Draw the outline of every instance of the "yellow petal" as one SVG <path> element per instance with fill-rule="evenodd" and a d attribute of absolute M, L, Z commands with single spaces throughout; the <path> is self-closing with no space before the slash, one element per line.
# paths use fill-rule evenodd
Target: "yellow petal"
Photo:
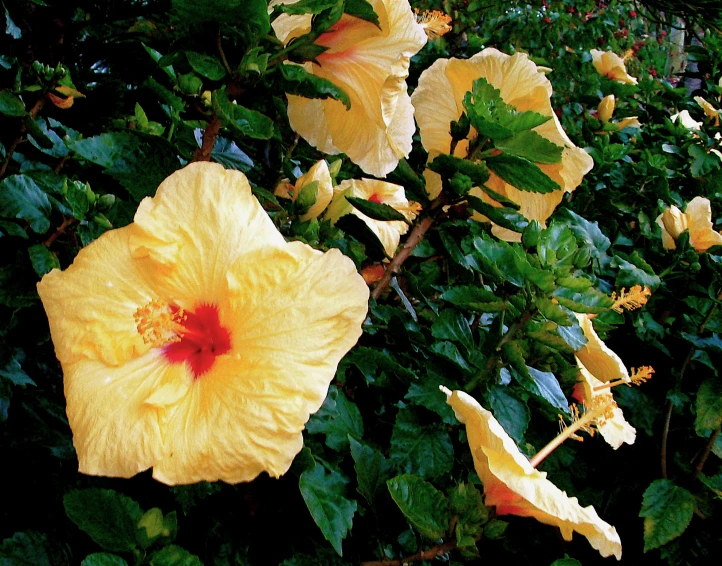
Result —
<path fill-rule="evenodd" d="M 326 160 L 320 160 L 309 169 L 309 171 L 297 180 L 296 185 L 295 195 L 299 194 L 303 187 L 313 182 L 318 182 L 318 190 L 316 200 L 306 213 L 300 216 L 301 221 L 305 221 L 316 218 L 324 211 L 331 201 L 333 194 L 333 184 Z"/>
<path fill-rule="evenodd" d="M 47 314 L 57 357 L 62 363 L 69 364 L 84 360 L 97 360 L 111 366 L 120 365 L 148 350 L 136 328 L 134 314 L 136 310 L 156 298 L 151 282 L 132 259 L 128 243 L 132 229 L 127 227 L 107 232 L 79 252 L 72 265 L 62 272 L 56 269 L 45 275 L 38 285 L 38 291 Z"/>
<path fill-rule="evenodd" d="M 632 128 L 641 129 L 642 125 L 639 121 L 637 116 L 631 116 L 633 117 L 628 117 L 621 120 L 616 123 L 620 131 L 626 128 Z"/>
<path fill-rule="evenodd" d="M 221 165 L 210 163 L 193 163 L 169 176 L 160 186 L 155 197 L 143 199 L 136 213 L 130 243 L 133 257 L 137 258 L 153 279 L 155 287 L 160 295 L 172 298 L 178 306 L 189 308 L 199 303 L 216 304 L 225 292 L 227 270 L 243 254 L 268 245 L 284 245 L 283 238 L 251 192 L 249 183 L 243 173 L 224 169 Z"/>
<path fill-rule="evenodd" d="M 154 477 L 169 484 L 222 480 L 230 483 L 249 481 L 265 470 L 275 478 L 285 473 L 302 446 L 302 430 L 310 415 L 321 406 L 340 359 L 357 341 L 367 309 L 368 289 L 351 261 L 335 249 L 323 254 L 303 244 L 293 243 L 282 249 L 259 250 L 244 257 L 229 272 L 229 302 L 222 323 L 230 329 L 233 345 L 229 355 L 218 357 L 212 369 L 194 382 L 188 394 L 167 412 L 162 423 L 168 454 L 154 469 Z"/>
<path fill-rule="evenodd" d="M 356 209 L 344 197 L 349 196 L 389 205 L 401 213 L 410 221 L 417 216 L 419 209 L 417 203 L 411 203 L 406 199 L 404 190 L 402 186 L 378 180 L 368 179 L 360 180 L 345 180 L 336 187 L 333 200 L 327 211 L 326 218 L 334 224 L 342 216 L 346 214 L 353 214 L 365 222 L 383 244 L 386 254 L 392 258 L 400 242 L 400 236 L 408 232 L 408 224 L 402 221 L 380 221 L 372 219 Z"/>
<path fill-rule="evenodd" d="M 610 120 L 614 112 L 615 108 L 615 96 L 611 94 L 602 99 L 602 100 L 598 106 L 598 116 L 599 120 L 606 123 Z"/>
<path fill-rule="evenodd" d="M 316 75 L 332 81 L 344 90 L 351 100 L 351 108 L 347 109 L 338 100 L 311 100 L 296 96 L 288 95 L 288 113 L 291 127 L 318 149 L 329 154 L 344 152 L 367 173 L 381 177 L 393 170 L 401 157 L 409 156 L 414 130 L 413 113 L 405 82 L 411 57 L 426 43 L 426 37 L 405 0 L 374 0 L 372 4 L 379 17 L 380 27 L 358 18 L 346 15 L 328 32 L 321 35 L 316 43 L 330 48 L 316 59 L 320 64 L 306 64 L 306 69 Z"/>
<path fill-rule="evenodd" d="M 637 84 L 638 80 L 627 73 L 625 64 L 623 59 L 611 51 L 603 52 L 599 50 L 593 49 L 590 52 L 592 56 L 593 63 L 597 72 L 613 80 L 629 84 Z"/>
<path fill-rule="evenodd" d="M 689 202 L 685 210 L 685 214 L 690 234 L 690 243 L 697 252 L 703 252 L 714 245 L 722 245 L 722 235 L 714 230 L 711 218 L 711 204 L 709 200 L 703 197 L 696 197 Z"/>
<path fill-rule="evenodd" d="M 699 131 L 701 129 L 702 123 L 694 120 L 690 115 L 688 110 L 684 110 L 671 116 L 670 119 L 673 123 L 679 121 L 680 124 L 688 129 L 693 130 Z"/>
<path fill-rule="evenodd" d="M 615 406 L 611 411 L 611 416 L 597 422 L 596 428 L 603 438 L 612 448 L 616 450 L 624 443 L 633 444 L 636 438 L 636 431 L 624 418 L 623 411 L 619 407 Z M 591 405 L 594 398 L 601 396 L 605 396 L 611 399 L 613 396 L 609 388 L 595 391 L 595 387 L 603 386 L 603 382 L 594 377 L 587 369 L 578 357 L 577 362 L 580 372 L 580 382 L 583 387 L 583 395 L 580 401 L 587 405 Z"/>
<path fill-rule="evenodd" d="M 158 410 L 146 401 L 158 390 L 162 390 L 165 385 L 187 379 L 187 373 L 182 366 L 168 364 L 156 350 L 116 367 L 110 367 L 98 361 L 82 361 L 63 365 L 67 415 L 73 434 L 73 443 L 78 456 L 80 473 L 117 477 L 130 477 L 152 466 L 164 456 L 163 433 L 160 426 Z"/>
<path fill-rule="evenodd" d="M 594 329 L 592 320 L 587 314 L 575 313 L 577 319 L 586 339 L 588 340 L 587 344 L 575 353 L 576 357 L 595 378 L 604 383 L 614 380 L 621 379 L 630 380 L 628 370 L 618 355 L 611 350 L 599 337 Z"/>
<path fill-rule="evenodd" d="M 702 97 L 698 96 L 695 96 L 694 99 L 702 108 L 707 116 L 713 119 L 714 126 L 719 128 L 720 124 L 720 111 L 713 106 Z"/>
<path fill-rule="evenodd" d="M 498 515 L 511 514 L 534 518 L 543 523 L 559 527 L 564 540 L 571 540 L 573 531 L 586 537 L 592 546 L 604 557 L 612 555 L 621 560 L 621 542 L 615 529 L 600 518 L 592 506 L 581 507 L 576 498 L 570 497 L 546 478 L 546 473 L 534 469 L 490 412 L 481 407 L 477 401 L 463 391 L 446 391 L 449 404 L 454 410 L 458 419 L 466 425 L 466 431 L 476 470 L 484 486 L 485 505 L 496 506 Z"/>
<path fill-rule="evenodd" d="M 673 205 L 657 217 L 655 222 L 661 227 L 662 233 L 663 247 L 666 249 L 676 249 L 675 239 L 682 233 L 688 229 L 687 220 L 687 216 L 683 213 L 675 206 Z"/>

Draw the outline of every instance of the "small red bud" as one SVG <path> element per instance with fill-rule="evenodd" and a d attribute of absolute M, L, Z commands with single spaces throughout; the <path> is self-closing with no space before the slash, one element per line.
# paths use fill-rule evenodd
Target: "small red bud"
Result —
<path fill-rule="evenodd" d="M 551 18 L 547 16 L 548 17 L 545 17 L 543 21 L 545 22 L 543 23 L 550 24 L 551 22 Z"/>
<path fill-rule="evenodd" d="M 629 12 L 629 16 L 632 18 L 636 18 L 637 16 L 637 15 L 636 11 L 633 10 Z"/>

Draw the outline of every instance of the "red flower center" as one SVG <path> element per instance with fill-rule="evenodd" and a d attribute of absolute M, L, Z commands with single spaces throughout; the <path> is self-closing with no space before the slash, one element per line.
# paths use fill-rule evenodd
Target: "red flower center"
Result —
<path fill-rule="evenodd" d="M 186 311 L 184 318 L 179 324 L 183 327 L 179 341 L 171 343 L 163 347 L 163 352 L 167 360 L 172 363 L 183 363 L 187 362 L 195 378 L 199 378 L 211 369 L 217 356 L 227 353 L 231 349 L 230 332 L 220 324 L 218 310 L 215 305 L 200 305 L 194 312 Z"/>
<path fill-rule="evenodd" d="M 368 201 L 381 204 L 382 202 L 381 198 L 375 193 L 374 193 L 367 199 Z"/>

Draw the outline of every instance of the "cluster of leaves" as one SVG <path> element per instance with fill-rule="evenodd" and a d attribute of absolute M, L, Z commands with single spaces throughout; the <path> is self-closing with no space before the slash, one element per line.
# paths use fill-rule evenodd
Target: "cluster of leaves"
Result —
<path fill-rule="evenodd" d="M 443 155 L 429 166 L 444 178 L 443 202 L 429 203 L 421 174 L 427 157 L 419 145 L 391 176 L 436 222 L 371 308 L 361 341 L 342 362 L 323 408 L 308 421 L 304 450 L 280 481 L 262 477 L 247 485 L 202 484 L 168 489 L 143 474 L 132 480 L 79 477 L 64 408 L 62 380 L 34 283 L 52 268 L 69 266 L 79 249 L 110 228 L 128 224 L 140 199 L 153 194 L 160 180 L 192 159 L 208 158 L 247 174 L 257 195 L 284 234 L 321 248 L 338 247 L 368 273 L 379 265 L 380 246 L 359 222 L 298 221 L 315 197 L 311 191 L 294 203 L 271 194 L 280 178 L 296 179 L 322 156 L 292 132 L 285 114 L 285 93 L 350 102 L 344 90 L 283 61 L 308 62 L 322 53 L 314 41 L 345 13 L 375 22 L 376 15 L 365 0 L 303 0 L 269 13 L 266 0 L 173 0 L 170 11 L 146 2 L 67 3 L 29 0 L 6 4 L 0 63 L 0 338 L 0 434 L 10 476 L 4 484 L 33 500 L 25 509 L 3 508 L 0 556 L 4 563 L 111 565 L 238 564 L 345 564 L 380 558 L 472 562 L 481 554 L 500 553 L 520 563 L 566 565 L 601 561 L 582 538 L 563 544 L 555 530 L 529 519 L 498 517 L 486 506 L 464 432 L 437 387 L 466 390 L 488 408 L 529 457 L 555 435 L 558 413 L 566 413 L 578 372 L 573 355 L 586 341 L 572 312 L 596 314 L 595 327 L 629 366 L 654 365 L 656 377 L 641 389 L 622 388 L 615 396 L 638 433 L 636 445 L 615 452 L 595 439 L 559 449 L 540 466 L 558 486 L 594 507 L 620 531 L 626 560 L 691 564 L 715 555 L 720 543 L 713 524 L 722 488 L 722 394 L 717 367 L 721 351 L 722 253 L 697 254 L 681 236 L 675 250 L 664 250 L 654 218 L 672 203 L 682 208 L 696 194 L 711 198 L 715 218 L 722 218 L 722 163 L 710 150 L 720 129 L 708 121 L 692 97 L 699 94 L 719 106 L 722 40 L 713 34 L 686 49 L 690 64 L 686 74 L 663 80 L 672 51 L 669 22 L 644 20 L 628 3 L 558 0 L 528 4 L 454 0 L 411 2 L 415 8 L 444 10 L 453 16 L 454 31 L 432 42 L 414 58 L 410 83 L 439 56 L 467 57 L 488 46 L 529 52 L 536 62 L 553 68 L 554 105 L 569 136 L 594 157 L 595 167 L 545 228 L 519 214 L 519 205 L 485 188 L 500 208 L 467 194 L 472 186 L 484 186 L 490 171 L 522 190 L 545 193 L 557 187 L 537 165 L 558 162 L 562 150 L 531 131 L 546 118 L 508 106 L 484 79 L 464 99 L 465 116 L 450 128 L 459 140 L 471 126 L 480 134 L 467 160 Z M 627 69 L 641 80 L 637 86 L 617 84 L 595 73 L 588 50 L 596 48 L 632 53 Z M 311 31 L 284 47 L 273 35 L 270 24 L 280 11 L 313 14 Z M 621 314 L 610 309 L 612 291 L 646 284 L 655 292 L 644 310 Z M 595 114 L 600 99 L 609 93 L 618 98 L 616 119 L 637 114 L 642 130 L 605 128 Z M 469 220 L 474 211 L 521 235 L 521 243 L 509 244 L 491 236 L 489 225 Z M 398 220 L 391 209 L 365 201 L 352 201 L 359 210 L 379 220 Z M 694 134 L 669 118 L 684 108 L 706 125 Z M 355 165 L 339 158 L 331 168 L 336 180 L 361 177 Z"/>

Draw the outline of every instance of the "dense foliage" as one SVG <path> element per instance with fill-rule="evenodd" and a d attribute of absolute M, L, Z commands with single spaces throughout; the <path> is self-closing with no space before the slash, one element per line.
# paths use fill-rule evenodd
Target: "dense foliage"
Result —
<path fill-rule="evenodd" d="M 674 205 L 681 210 L 697 195 L 711 200 L 713 222 L 722 218 L 722 164 L 719 122 L 694 99 L 699 95 L 717 109 L 722 105 L 722 35 L 702 28 L 683 31 L 684 21 L 628 2 L 580 0 L 496 3 L 476 0 L 412 1 L 420 11 L 438 9 L 452 16 L 452 31 L 427 43 L 412 59 L 408 83 L 413 92 L 421 73 L 440 57 L 468 58 L 490 46 L 505 53 L 526 52 L 537 65 L 551 69 L 552 105 L 569 138 L 595 160 L 580 186 L 566 196 L 545 227 L 520 215 L 518 204 L 496 196 L 499 208 L 467 193 L 493 172 L 532 193 L 552 190 L 536 163 L 552 163 L 561 157 L 543 143 L 508 142 L 533 128 L 480 80 L 463 107 L 472 126 L 487 135 L 489 144 L 475 147 L 477 162 L 443 157 L 430 166 L 444 178 L 442 195 L 431 200 L 425 190 L 426 153 L 417 132 L 411 154 L 387 177 L 423 208 L 409 230 L 415 244 L 384 278 L 384 247 L 358 217 L 347 215 L 333 225 L 322 216 L 300 220 L 317 197 L 301 193 L 296 202 L 273 193 L 279 182 L 292 184 L 324 156 L 336 183 L 368 176 L 346 157 L 322 155 L 289 127 L 286 94 L 346 100 L 342 88 L 285 64 L 314 59 L 317 37 L 345 12 L 374 21 L 365 0 L 305 0 L 299 4 L 316 15 L 310 37 L 284 46 L 274 34 L 266 0 L 79 1 L 5 0 L 0 64 L 0 431 L 4 479 L 0 563 L 51 565 L 224 565 L 400 564 L 400 558 L 473 565 L 493 552 L 516 564 L 595 564 L 604 561 L 581 535 L 566 543 L 554 527 L 486 507 L 465 431 L 438 386 L 466 391 L 490 411 L 529 458 L 557 434 L 560 413 L 567 419 L 579 372 L 574 355 L 587 341 L 573 312 L 593 315 L 595 330 L 630 369 L 653 365 L 654 377 L 639 387 L 614 387 L 615 400 L 636 432 L 636 442 L 614 450 L 597 435 L 563 444 L 539 465 L 549 479 L 618 529 L 627 564 L 704 564 L 722 551 L 718 529 L 722 488 L 722 386 L 718 368 L 722 347 L 722 247 L 695 247 L 693 227 L 676 235 L 675 250 L 664 247 L 658 216 Z M 65 411 L 62 374 L 35 284 L 50 270 L 69 266 L 79 250 L 108 230 L 129 224 L 141 199 L 153 195 L 161 180 L 191 161 L 208 159 L 247 174 L 255 194 L 284 236 L 324 250 L 336 247 L 354 261 L 373 289 L 363 337 L 341 362 L 323 407 L 307 422 L 303 448 L 287 475 L 234 485 L 219 482 L 170 487 L 154 481 L 148 471 L 129 479 L 81 476 Z M 626 84 L 598 74 L 592 63 L 592 48 L 626 55 L 626 69 L 639 84 Z M 635 310 L 610 308 L 636 285 L 652 290 L 648 302 Z M 406 221 L 388 207 L 351 199 L 358 210 L 383 221 Z M 477 213 L 522 236 L 516 244 L 493 236 L 490 223 L 470 219 Z M 601 119 L 597 105 L 611 93 L 617 100 L 612 118 Z M 671 116 L 686 110 L 699 125 L 691 129 Z M 614 125 L 633 115 L 642 127 Z M 465 139 L 464 124 L 456 124 L 457 140 Z"/>

